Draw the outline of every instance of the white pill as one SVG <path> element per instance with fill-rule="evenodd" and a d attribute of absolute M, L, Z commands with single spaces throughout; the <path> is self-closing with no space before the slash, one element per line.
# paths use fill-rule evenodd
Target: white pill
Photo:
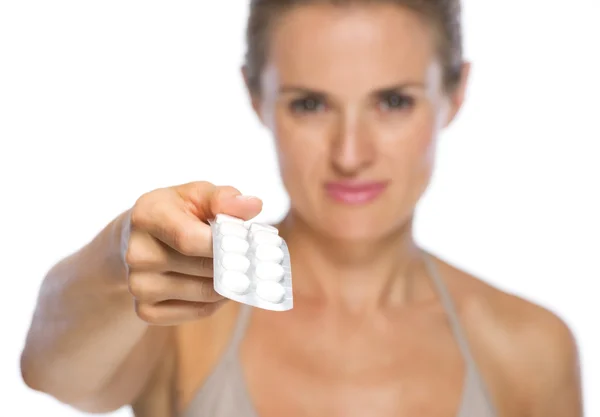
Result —
<path fill-rule="evenodd" d="M 223 222 L 219 228 L 219 232 L 224 235 L 231 236 L 236 236 L 242 238 L 246 238 L 248 234 L 248 229 L 244 225 L 228 222 Z"/>
<path fill-rule="evenodd" d="M 233 253 L 227 253 L 222 256 L 221 263 L 226 270 L 238 271 L 243 273 L 247 272 L 250 266 L 250 260 L 245 256 L 239 254 Z"/>
<path fill-rule="evenodd" d="M 283 239 L 279 236 L 270 232 L 264 231 L 257 231 L 252 235 L 252 240 L 254 244 L 267 244 L 275 246 L 281 246 Z"/>
<path fill-rule="evenodd" d="M 246 254 L 249 248 L 249 243 L 245 239 L 235 236 L 223 236 L 221 243 L 221 247 L 225 252 L 241 254 L 242 255 Z"/>
<path fill-rule="evenodd" d="M 262 244 L 257 246 L 255 253 L 255 256 L 258 261 L 265 262 L 273 262 L 278 263 L 282 261 L 284 257 L 284 253 L 283 253 L 282 249 L 276 246 Z"/>
<path fill-rule="evenodd" d="M 283 278 L 285 272 L 282 266 L 279 264 L 268 262 L 261 262 L 256 266 L 255 273 L 256 277 L 261 280 L 266 280 L 278 282 Z"/>
<path fill-rule="evenodd" d="M 250 286 L 250 280 L 244 273 L 237 271 L 224 271 L 221 278 L 222 279 L 222 283 L 226 288 L 235 293 L 242 294 L 246 292 Z"/>
<path fill-rule="evenodd" d="M 260 231 L 264 231 L 272 233 L 277 234 L 279 233 L 277 228 L 274 227 L 269 225 L 258 223 L 252 223 L 250 226 L 250 232 L 253 233 Z"/>
<path fill-rule="evenodd" d="M 256 294 L 261 298 L 269 302 L 274 303 L 278 303 L 282 302 L 285 295 L 285 290 L 281 284 L 271 281 L 259 281 L 256 290 Z"/>
<path fill-rule="evenodd" d="M 234 223 L 242 225 L 244 224 L 244 220 L 231 216 L 224 214 L 217 214 L 215 220 L 216 223 L 219 224 L 226 222 Z"/>

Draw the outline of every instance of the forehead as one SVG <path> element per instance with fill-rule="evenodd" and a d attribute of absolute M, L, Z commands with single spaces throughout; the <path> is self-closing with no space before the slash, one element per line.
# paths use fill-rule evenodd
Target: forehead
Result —
<path fill-rule="evenodd" d="M 278 79 L 278 84 L 296 84 L 326 91 L 353 88 L 373 88 L 405 82 L 425 82 L 433 67 L 437 67 L 433 31 L 420 17 L 410 10 L 391 4 L 342 6 L 322 5 L 299 6 L 284 15 L 273 29 L 268 56 L 267 77 Z"/>

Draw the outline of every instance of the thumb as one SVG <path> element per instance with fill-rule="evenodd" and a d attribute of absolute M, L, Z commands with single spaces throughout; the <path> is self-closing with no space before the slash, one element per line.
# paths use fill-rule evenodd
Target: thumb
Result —
<path fill-rule="evenodd" d="M 240 218 L 244 220 L 249 220 L 255 217 L 261 212 L 263 204 L 259 198 L 252 196 L 248 196 L 242 195 L 240 191 L 233 187 L 227 186 L 215 187 L 210 199 L 208 218 L 213 219 L 218 214 L 225 214 Z"/>

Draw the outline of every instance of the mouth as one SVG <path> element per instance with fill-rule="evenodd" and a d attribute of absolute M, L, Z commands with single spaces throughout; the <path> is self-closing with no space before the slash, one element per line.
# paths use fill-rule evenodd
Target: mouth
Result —
<path fill-rule="evenodd" d="M 336 182 L 329 182 L 325 184 L 325 190 L 328 196 L 338 203 L 353 205 L 363 205 L 371 202 L 378 198 L 385 190 L 390 182 L 386 181 L 371 182 L 361 181 L 338 181 Z"/>

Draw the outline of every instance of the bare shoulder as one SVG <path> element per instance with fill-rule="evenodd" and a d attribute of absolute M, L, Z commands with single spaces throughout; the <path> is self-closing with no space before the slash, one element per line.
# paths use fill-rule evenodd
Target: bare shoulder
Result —
<path fill-rule="evenodd" d="M 579 417 L 583 414 L 582 405 L 578 348 L 576 339 L 568 324 L 557 314 L 549 309 L 518 296 L 499 289 L 467 273 L 445 264 L 456 303 L 478 361 L 484 361 L 489 376 L 503 393 L 508 393 L 518 403 L 524 414 L 532 417 L 543 416 Z"/>

